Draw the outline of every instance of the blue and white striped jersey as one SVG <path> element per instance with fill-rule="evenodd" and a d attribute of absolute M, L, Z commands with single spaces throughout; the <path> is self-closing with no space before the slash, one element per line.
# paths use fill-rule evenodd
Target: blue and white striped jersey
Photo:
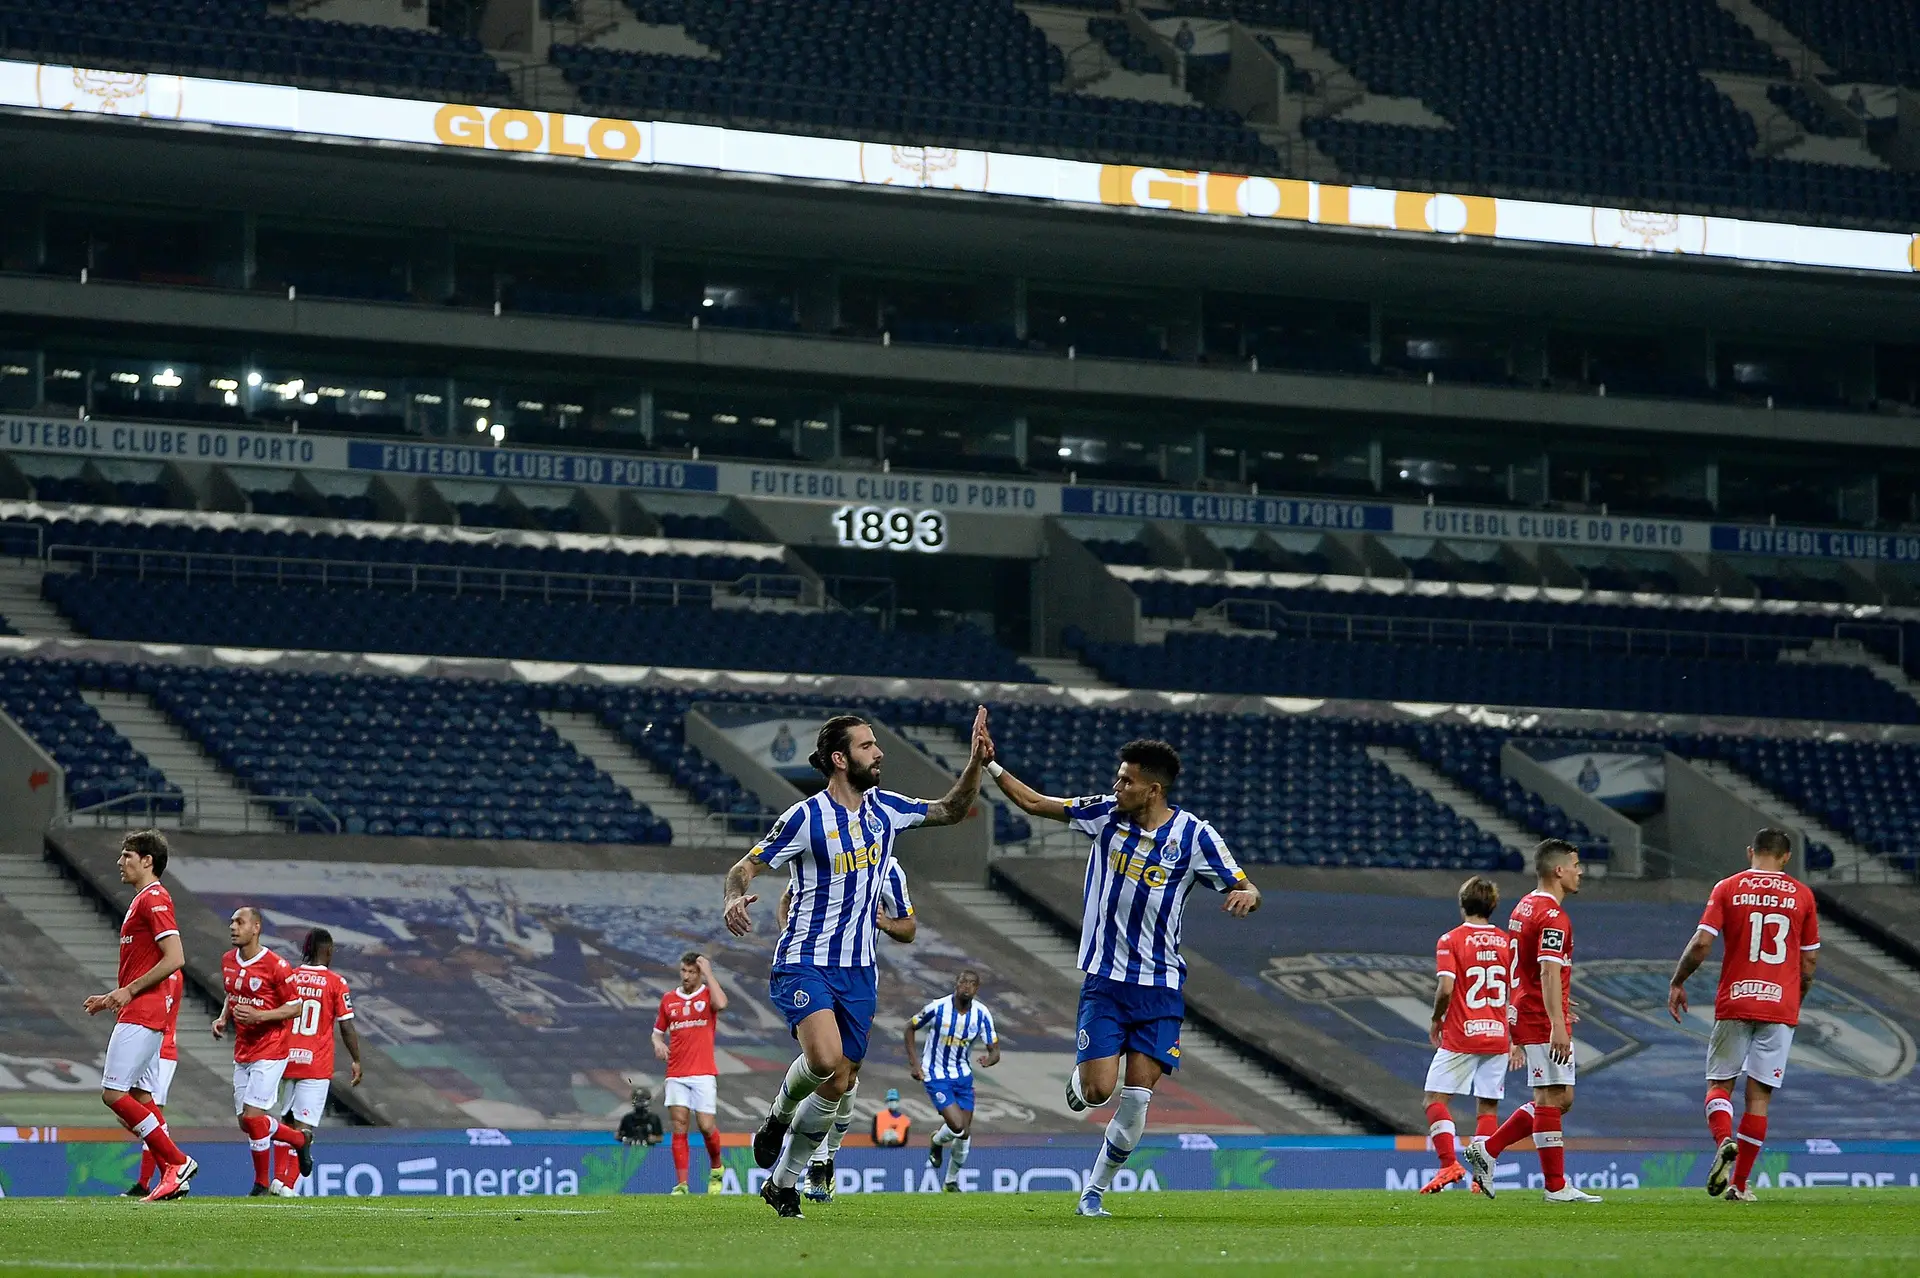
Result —
<path fill-rule="evenodd" d="M 824 790 L 791 806 L 749 854 L 771 868 L 789 867 L 792 907 L 774 951 L 775 966 L 865 967 L 874 965 L 874 908 L 889 886 L 889 868 L 895 836 L 924 822 L 929 803 L 879 789 L 869 791 L 855 811 L 843 808 Z M 897 884 L 898 902 L 906 902 L 903 875 Z"/>
<path fill-rule="evenodd" d="M 928 1037 L 921 1043 L 920 1064 L 928 1080 L 966 1078 L 972 1077 L 971 1051 L 976 1043 L 983 1048 L 998 1042 L 992 1015 L 977 998 L 963 1015 L 956 1009 L 954 996 L 949 995 L 928 1004 L 911 1019 L 915 1029 L 929 1029 Z"/>
<path fill-rule="evenodd" d="M 883 878 L 880 900 L 883 912 L 893 919 L 903 919 L 913 916 L 913 908 L 908 889 L 906 872 L 898 857 L 890 857 L 887 862 Z"/>
<path fill-rule="evenodd" d="M 1178 807 L 1158 830 L 1146 831 L 1118 812 L 1111 794 L 1070 800 L 1065 808 L 1071 826 L 1093 837 L 1085 876 L 1082 934 L 1077 966 L 1083 971 L 1125 983 L 1179 989 L 1187 969 L 1179 950 L 1184 904 L 1197 879 L 1222 893 L 1246 882 L 1246 876 L 1212 826 Z"/>

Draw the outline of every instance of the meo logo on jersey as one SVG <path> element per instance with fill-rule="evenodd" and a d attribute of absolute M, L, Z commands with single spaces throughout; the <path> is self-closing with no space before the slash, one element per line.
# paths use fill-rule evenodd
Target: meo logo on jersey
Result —
<path fill-rule="evenodd" d="M 1758 980 L 1741 980 L 1733 983 L 1729 988 L 1729 998 L 1734 1000 L 1751 999 L 1757 1001 L 1776 1003 L 1783 1001 L 1784 990 L 1780 984 Z"/>

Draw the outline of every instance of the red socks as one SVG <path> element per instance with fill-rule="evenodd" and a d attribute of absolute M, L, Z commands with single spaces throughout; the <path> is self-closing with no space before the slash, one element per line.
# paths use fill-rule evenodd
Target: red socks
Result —
<path fill-rule="evenodd" d="M 1476 1138 L 1489 1138 L 1493 1136 L 1500 1125 L 1497 1114 L 1490 1113 L 1476 1115 Z"/>
<path fill-rule="evenodd" d="M 1767 1117 L 1747 1113 L 1742 1116 L 1738 1129 L 1738 1148 L 1732 1176 L 1734 1186 L 1742 1190 L 1747 1189 L 1750 1173 L 1764 1143 L 1768 1124 Z"/>
<path fill-rule="evenodd" d="M 186 1156 L 171 1139 L 156 1110 L 150 1109 L 130 1095 L 123 1095 L 109 1105 L 122 1125 L 142 1140 L 159 1165 L 182 1166 L 186 1161 Z"/>
<path fill-rule="evenodd" d="M 702 1135 L 709 1156 L 711 1169 L 715 1171 L 723 1170 L 723 1159 L 721 1142 L 718 1134 L 711 1136 Z"/>
<path fill-rule="evenodd" d="M 689 1177 L 690 1153 L 689 1137 L 687 1133 L 674 1133 L 671 1139 L 672 1157 L 676 1173 L 676 1183 L 685 1184 Z"/>
<path fill-rule="evenodd" d="M 276 1143 L 281 1144 L 294 1151 L 304 1148 L 307 1143 L 307 1134 L 295 1127 L 271 1119 L 270 1139 Z"/>
<path fill-rule="evenodd" d="M 1545 1178 L 1545 1187 L 1548 1192 L 1556 1191 L 1566 1186 L 1563 1139 L 1561 1125 L 1561 1111 L 1555 1107 L 1536 1105 L 1533 1122 L 1533 1138 Z"/>
<path fill-rule="evenodd" d="M 1730 1092 L 1723 1087 L 1709 1087 L 1705 1104 L 1707 1122 L 1714 1142 L 1717 1146 L 1733 1136 L 1733 1116 Z"/>
<path fill-rule="evenodd" d="M 299 1178 L 298 1161 L 296 1154 L 289 1148 L 277 1145 L 274 1151 L 273 1164 L 274 1178 L 289 1187 L 295 1186 Z"/>
<path fill-rule="evenodd" d="M 272 1177 L 273 1143 L 271 1136 L 275 1120 L 263 1115 L 242 1115 L 239 1119 L 239 1126 L 248 1138 L 254 1169 L 254 1180 L 257 1185 L 265 1186 L 270 1184 Z"/>
<path fill-rule="evenodd" d="M 1535 1106 L 1530 1102 L 1519 1107 L 1485 1142 L 1487 1153 L 1491 1156 L 1496 1156 L 1521 1139 L 1532 1134 L 1535 1129 Z"/>
<path fill-rule="evenodd" d="M 1426 1115 L 1429 1120 L 1429 1136 L 1433 1149 L 1439 1157 L 1443 1168 L 1457 1163 L 1456 1142 L 1456 1129 L 1447 1104 L 1436 1102 L 1427 1106 Z"/>

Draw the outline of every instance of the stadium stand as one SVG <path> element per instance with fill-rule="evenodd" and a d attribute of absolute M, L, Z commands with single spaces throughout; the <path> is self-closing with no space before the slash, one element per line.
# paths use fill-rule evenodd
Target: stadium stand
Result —
<path fill-rule="evenodd" d="M 266 0 L 25 0 L 7 0 L 0 4 L 0 49 L 28 59 L 305 85 L 317 88 L 505 100 L 511 95 L 511 84 L 476 39 L 451 37 L 438 30 L 303 19 L 270 12 Z"/>
<path fill-rule="evenodd" d="M 0 661 L 0 707 L 54 758 L 66 772 L 66 797 L 72 808 L 89 808 L 137 799 L 141 808 L 164 813 L 181 811 L 181 790 L 150 763 L 81 696 L 81 668 L 74 664 L 11 660 Z"/>
<path fill-rule="evenodd" d="M 1856 4 L 1840 0 L 1754 0 L 1757 7 L 1782 22 L 1833 66 L 1839 78 L 1920 88 L 1920 30 L 1913 5 L 1905 0 L 1892 3 Z"/>

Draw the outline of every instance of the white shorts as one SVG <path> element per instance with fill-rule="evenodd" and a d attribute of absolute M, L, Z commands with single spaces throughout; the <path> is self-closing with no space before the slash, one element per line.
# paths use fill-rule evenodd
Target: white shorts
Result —
<path fill-rule="evenodd" d="M 154 1105 L 165 1105 L 178 1064 L 177 1059 L 168 1059 L 156 1056 L 153 1063 L 133 1089 L 150 1093 Z"/>
<path fill-rule="evenodd" d="M 1469 1094 L 1479 1099 L 1504 1099 L 1507 1053 L 1482 1055 L 1457 1052 L 1441 1049 L 1435 1052 L 1426 1077 L 1425 1091 L 1452 1095 Z"/>
<path fill-rule="evenodd" d="M 683 1107 L 698 1113 L 714 1114 L 717 1107 L 717 1079 L 713 1074 L 703 1076 L 669 1077 L 665 1083 L 664 1105 L 669 1108 Z"/>
<path fill-rule="evenodd" d="M 282 1077 L 287 1066 L 286 1058 L 235 1064 L 233 1073 L 235 1114 L 240 1115 L 246 1107 L 252 1106 L 271 1114 L 276 1107 Z"/>
<path fill-rule="evenodd" d="M 324 1111 L 330 1088 L 330 1079 L 298 1079 L 286 1081 L 290 1094 L 287 1106 L 296 1122 L 309 1127 L 318 1127 Z M 275 1110 L 285 1111 L 276 1106 Z"/>
<path fill-rule="evenodd" d="M 113 1027 L 102 1070 L 104 1090 L 125 1092 L 140 1087 L 158 1057 L 164 1038 L 163 1031 L 133 1024 L 118 1023 Z"/>
<path fill-rule="evenodd" d="M 1571 1055 L 1564 1065 L 1551 1060 L 1547 1044 L 1532 1044 L 1522 1047 L 1525 1054 L 1528 1087 L 1573 1086 L 1576 1080 L 1576 1065 Z"/>
<path fill-rule="evenodd" d="M 1743 1074 L 1770 1087 L 1780 1087 L 1789 1056 L 1795 1027 L 1777 1023 L 1716 1019 L 1710 1040 L 1706 1072 L 1708 1081 L 1725 1081 Z"/>

